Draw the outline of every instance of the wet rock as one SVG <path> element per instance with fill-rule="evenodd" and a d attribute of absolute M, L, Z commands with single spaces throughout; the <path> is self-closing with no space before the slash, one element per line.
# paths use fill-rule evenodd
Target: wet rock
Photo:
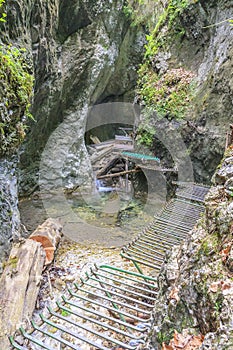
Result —
<path fill-rule="evenodd" d="M 57 0 L 47 3 L 41 0 L 27 1 L 27 7 L 22 0 L 11 1 L 8 9 L 5 35 L 12 41 L 20 43 L 33 55 L 35 83 L 35 93 L 32 105 L 32 113 L 37 123 L 31 123 L 31 130 L 27 136 L 27 140 L 21 155 L 21 162 L 22 172 L 20 178 L 20 188 L 23 193 L 30 193 L 38 179 L 41 153 L 44 149 L 48 151 L 45 155 L 48 161 L 48 175 L 43 177 L 43 186 L 47 180 L 49 187 L 60 182 L 63 187 L 70 189 L 90 181 L 92 177 L 91 166 L 84 142 L 84 138 L 88 108 L 99 103 L 111 101 L 133 101 L 134 89 L 137 77 L 137 67 L 141 59 L 144 42 L 144 35 L 140 29 L 130 26 L 130 21 L 125 15 L 123 9 L 125 2 L 121 0 L 107 2 L 102 0 L 61 1 Z M 52 140 L 47 142 L 53 132 Z"/>
<path fill-rule="evenodd" d="M 229 187 L 230 187 L 232 183 L 233 171 L 233 157 L 229 157 L 224 160 L 224 164 L 222 164 L 223 166 L 217 171 L 215 175 L 214 180 L 216 184 L 221 185 L 225 184 L 225 188 L 229 190 L 228 186 Z"/>
<path fill-rule="evenodd" d="M 0 244 L 0 274 L 2 271 L 2 262 L 7 259 L 8 254 L 10 250 L 12 239 L 16 240 L 20 238 L 20 218 L 17 203 L 18 205 L 17 179 L 16 172 L 15 168 L 17 163 L 17 159 L 12 159 L 10 160 L 0 160 L 0 208 L 1 206 L 0 215 L 0 225 L 1 229 Z"/>
<path fill-rule="evenodd" d="M 195 180 L 198 182 L 209 183 L 214 172 L 222 157 L 224 152 L 226 132 L 233 120 L 232 113 L 232 94 L 233 82 L 231 72 L 233 60 L 233 45 L 231 40 L 233 29 L 227 19 L 233 17 L 233 12 L 228 0 L 217 2 L 208 0 L 187 2 L 181 6 L 179 15 L 170 8 L 166 12 L 169 1 L 158 2 L 155 25 L 156 29 L 150 33 L 146 62 L 150 61 L 148 73 L 141 80 L 141 86 L 147 81 L 144 87 L 143 97 L 148 92 L 147 101 L 143 101 L 144 105 L 153 100 L 152 94 L 154 81 L 152 76 L 158 74 L 161 83 L 168 70 L 181 67 L 193 73 L 196 77 L 192 85 L 193 97 L 190 101 L 188 110 L 178 118 L 179 128 L 183 138 L 193 166 Z M 163 115 L 165 120 L 169 120 L 168 127 L 172 124 L 171 120 L 175 120 L 176 111 L 180 106 L 180 102 L 174 100 L 175 107 L 173 112 L 168 107 L 166 112 L 166 106 L 159 107 L 157 112 L 159 116 Z M 153 145 L 153 151 L 163 155 L 163 146 L 157 142 L 157 135 Z M 155 113 L 145 122 L 153 129 L 154 125 Z M 161 91 L 166 91 L 166 84 L 161 84 Z M 144 120 L 141 120 L 140 127 L 144 127 Z M 165 18 L 171 10 L 171 17 Z M 153 108 L 156 112 L 156 102 L 154 102 Z M 219 181 L 225 174 L 219 174 Z M 161 99 L 164 97 L 161 92 Z M 228 173 L 228 169 L 223 170 Z M 152 55 L 154 50 L 156 54 Z"/>
<path fill-rule="evenodd" d="M 190 233 L 190 237 L 180 246 L 169 253 L 160 273 L 159 280 L 160 294 L 154 310 L 154 323 L 153 334 L 147 345 L 149 349 L 161 349 L 162 341 L 168 344 L 175 331 L 198 335 L 204 335 L 203 342 L 199 348 L 203 350 L 212 349 L 221 350 L 232 347 L 233 341 L 233 311 L 232 255 L 233 243 L 232 238 L 233 226 L 233 211 L 232 200 L 225 191 L 226 183 L 232 179 L 233 174 L 230 178 L 228 168 L 229 162 L 227 157 L 222 162 L 215 175 L 224 174 L 225 181 L 220 185 L 211 188 L 206 198 L 205 204 L 206 208 L 204 216 Z"/>

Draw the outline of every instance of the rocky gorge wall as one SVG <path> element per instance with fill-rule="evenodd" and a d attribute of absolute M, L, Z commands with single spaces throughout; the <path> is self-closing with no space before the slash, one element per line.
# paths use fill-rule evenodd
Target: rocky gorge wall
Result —
<path fill-rule="evenodd" d="M 0 221 L 1 225 L 0 258 L 4 260 L 9 250 L 11 240 L 20 236 L 20 223 L 18 209 L 17 161 L 11 161 L 12 154 L 18 154 L 20 158 L 20 169 L 19 183 L 21 195 L 30 194 L 37 186 L 41 155 L 52 132 L 57 130 L 47 149 L 45 169 L 49 169 L 44 178 L 50 189 L 60 185 L 62 180 L 62 187 L 71 188 L 78 186 L 91 178 L 92 173 L 88 155 L 84 143 L 85 123 L 89 107 L 97 103 L 108 101 L 132 101 L 137 77 L 137 66 L 141 59 L 144 41 L 143 33 L 130 26 L 130 22 L 123 12 L 124 1 L 60 0 L 6 0 L 1 9 L 6 15 L 6 22 L 0 22 L 1 37 L 0 64 L 1 77 L 0 82 L 1 103 L 0 108 L 0 155 L 1 179 L 0 184 L 1 206 Z M 29 103 L 31 101 L 31 110 L 34 120 L 27 118 Z M 32 80 L 34 80 L 34 92 L 33 99 L 31 96 Z M 26 132 L 26 142 L 20 146 Z M 64 162 L 58 161 L 62 155 Z M 55 155 L 54 147 L 59 154 Z M 26 127 L 29 122 L 30 128 Z"/>
<path fill-rule="evenodd" d="M 155 20 L 150 27 L 144 62 L 139 72 L 138 97 L 139 103 L 148 109 L 141 121 L 141 129 L 148 127 L 147 141 L 149 138 L 151 149 L 164 158 L 169 156 L 160 145 L 157 138 L 153 138 L 153 134 L 159 135 L 161 129 L 174 130 L 181 133 L 193 164 L 195 181 L 208 183 L 223 155 L 225 144 L 225 134 L 229 124 L 233 122 L 232 109 L 232 100 L 233 78 L 232 74 L 233 56 L 233 46 L 232 41 L 233 27 L 229 20 L 233 18 L 233 11 L 232 4 L 227 0 L 214 1 L 210 0 L 186 0 L 178 1 L 171 0 L 158 2 L 154 11 Z M 147 139 L 144 132 L 139 132 L 139 140 Z M 146 1 L 142 6 L 151 6 L 152 1 Z M 137 2 L 139 7 L 141 2 Z"/>
<path fill-rule="evenodd" d="M 13 240 L 19 240 L 23 230 L 20 224 L 20 219 L 18 207 L 18 193 L 17 172 L 18 158 L 17 151 L 25 136 L 28 121 L 31 117 L 29 110 L 33 87 L 32 68 L 30 57 L 27 54 L 25 49 L 19 46 L 15 46 L 10 43 L 9 38 L 4 28 L 6 13 L 3 6 L 4 2 L 0 2 L 0 28 L 1 34 L 0 57 L 0 225 L 1 229 L 0 242 L 0 274 L 2 271 L 2 261 L 6 260 Z"/>
<path fill-rule="evenodd" d="M 189 236 L 180 247 L 174 248 L 172 252 L 168 253 L 158 279 L 160 291 L 154 310 L 154 327 L 146 349 L 161 349 L 165 350 L 182 348 L 186 349 L 219 350 L 233 348 L 233 269 L 233 200 L 233 147 L 231 146 L 227 151 L 213 178 L 213 185 L 205 199 L 205 212 Z M 177 340 L 168 346 L 170 339 Z"/>
<path fill-rule="evenodd" d="M 90 178 L 91 170 L 89 159 L 84 143 L 85 124 L 88 108 L 97 103 L 108 101 L 132 101 L 137 75 L 136 71 L 143 50 L 144 38 L 143 34 L 135 28 L 130 26 L 130 21 L 125 16 L 123 12 L 124 1 L 83 0 L 79 1 L 69 0 L 61 0 L 47 1 L 43 0 L 27 1 L 27 7 L 24 1 L 8 1 L 9 32 L 10 40 L 19 40 L 32 53 L 33 59 L 35 83 L 34 98 L 32 105 L 32 113 L 36 121 L 31 123 L 31 130 L 27 136 L 27 142 L 22 150 L 21 159 L 21 167 L 23 171 L 23 175 L 20 180 L 22 192 L 30 192 L 34 185 L 38 176 L 38 172 L 40 156 L 50 135 L 62 123 L 61 129 L 57 129 L 56 139 L 59 144 L 60 153 L 65 153 L 66 161 L 62 169 L 60 165 L 52 166 L 54 175 L 52 181 L 62 178 L 64 187 L 70 188 L 78 186 Z M 48 164 L 52 164 L 55 156 L 51 154 Z"/>
<path fill-rule="evenodd" d="M 52 131 L 63 123 L 64 128 L 58 129 L 59 149 L 66 149 L 66 162 L 63 168 L 53 167 L 54 179 L 62 178 L 64 186 L 69 188 L 77 186 L 90 179 L 91 167 L 84 143 L 85 120 L 88 108 L 94 104 L 110 101 L 133 101 L 137 77 L 137 67 L 142 60 L 145 33 L 147 29 L 142 33 L 138 24 L 127 12 L 127 6 L 131 3 L 139 5 L 138 16 L 146 12 L 146 22 L 144 26 L 150 22 L 144 64 L 139 71 L 139 80 L 137 90 L 139 103 L 155 110 L 156 117 L 142 119 L 141 125 L 152 124 L 153 134 L 162 129 L 178 130 L 183 137 L 194 168 L 195 181 L 208 182 L 223 154 L 225 134 L 229 122 L 233 120 L 231 112 L 232 106 L 232 57 L 232 40 L 233 27 L 228 20 L 233 17 L 232 8 L 226 0 L 216 2 L 198 0 L 140 1 L 101 1 L 82 0 L 27 1 L 27 7 L 22 0 L 15 1 L 7 0 L 7 13 L 6 34 L 11 42 L 19 44 L 27 49 L 28 54 L 33 60 L 35 83 L 34 100 L 32 104 L 32 113 L 37 123 L 31 122 L 31 130 L 27 136 L 27 141 L 21 153 L 21 161 L 22 175 L 20 179 L 22 193 L 30 193 L 37 181 L 40 156 Z M 151 148 L 158 154 L 167 157 L 152 134 L 151 139 Z M 71 138 L 63 136 L 71 134 Z M 54 162 L 51 156 L 50 163 Z"/>
<path fill-rule="evenodd" d="M 13 239 L 16 240 L 20 237 L 20 220 L 18 206 L 18 193 L 16 167 L 17 160 L 15 158 L 10 160 L 0 160 L 0 205 L 1 209 L 0 218 L 1 233 L 0 238 L 0 274 L 2 271 L 2 266 L 1 262 L 7 260 L 9 250 Z"/>

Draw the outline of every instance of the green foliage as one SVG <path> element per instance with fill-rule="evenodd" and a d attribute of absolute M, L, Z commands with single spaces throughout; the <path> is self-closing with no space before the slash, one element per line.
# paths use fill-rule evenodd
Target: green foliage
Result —
<path fill-rule="evenodd" d="M 27 120 L 32 117 L 29 111 L 30 105 L 30 101 L 33 91 L 33 76 L 30 71 L 30 65 L 26 58 L 26 50 L 17 48 L 9 45 L 10 46 L 0 46 L 0 94 L 1 98 L 0 113 L 0 157 L 4 154 L 11 154 L 17 148 L 24 138 L 25 134 L 25 130 L 27 127 Z"/>
<path fill-rule="evenodd" d="M 64 317 L 68 317 L 70 314 L 71 313 L 67 311 L 62 309 L 61 311 L 61 315 Z"/>
<path fill-rule="evenodd" d="M 7 16 L 5 12 L 0 12 L 0 22 L 6 22 L 6 18 Z M 5 2 L 5 0 L 0 0 L 0 10 L 1 8 Z"/>
<path fill-rule="evenodd" d="M 198 256 L 199 260 L 202 255 L 207 256 L 208 256 L 213 253 L 217 253 L 219 244 L 218 234 L 219 233 L 215 232 L 210 235 L 206 237 L 205 237 L 200 246 L 200 248 L 198 252 Z"/>
<path fill-rule="evenodd" d="M 12 269 L 16 269 L 18 262 L 19 258 L 17 257 L 10 257 L 8 260 L 3 262 L 3 268 L 10 267 Z"/>
<path fill-rule="evenodd" d="M 215 311 L 215 315 L 218 316 L 219 316 L 222 306 L 222 300 L 217 300 L 215 303 L 214 307 Z"/>
<path fill-rule="evenodd" d="M 157 19 L 155 28 L 151 32 L 147 37 L 146 52 L 145 57 L 150 60 L 158 52 L 160 48 L 166 49 L 172 41 L 173 41 L 174 37 L 181 37 L 185 34 L 185 30 L 182 26 L 179 19 L 180 15 L 185 11 L 190 3 L 195 3 L 199 0 L 169 0 L 166 5 L 163 9 L 160 15 Z M 163 30 L 164 27 L 167 30 Z"/>
<path fill-rule="evenodd" d="M 157 337 L 157 341 L 160 342 L 158 343 L 162 345 L 164 343 L 169 343 L 169 342 L 172 338 L 172 334 L 168 334 L 168 332 L 164 332 L 164 334 L 161 330 L 159 333 L 158 331 Z M 174 330 L 170 331 L 170 333 L 174 332 L 172 331 Z"/>
<path fill-rule="evenodd" d="M 143 122 L 144 125 L 140 125 L 137 130 L 137 134 L 136 141 L 138 145 L 144 145 L 148 147 L 151 147 L 153 143 L 155 132 L 155 130 L 151 127 L 149 125 L 145 125 Z"/>
<path fill-rule="evenodd" d="M 138 94 L 145 105 L 155 109 L 159 117 L 168 117 L 168 119 L 181 119 L 184 115 L 193 97 L 194 88 L 194 84 L 193 82 L 194 76 L 191 72 L 181 68 L 168 70 L 165 74 L 161 75 L 157 74 L 146 62 L 139 70 L 139 79 Z"/>
<path fill-rule="evenodd" d="M 155 28 L 147 36 L 146 53 L 145 51 L 144 61 L 139 70 L 138 88 L 137 91 L 139 99 L 143 104 L 157 112 L 159 118 L 167 117 L 169 119 L 182 119 L 187 111 L 191 101 L 194 97 L 195 87 L 195 82 L 193 73 L 182 68 L 166 69 L 161 72 L 154 69 L 155 56 L 160 52 L 167 53 L 169 47 L 174 41 L 180 39 L 185 33 L 185 29 L 181 26 L 180 15 L 187 10 L 188 6 L 197 2 L 199 0 L 168 0 L 163 8 L 160 2 L 160 14 L 157 19 Z"/>

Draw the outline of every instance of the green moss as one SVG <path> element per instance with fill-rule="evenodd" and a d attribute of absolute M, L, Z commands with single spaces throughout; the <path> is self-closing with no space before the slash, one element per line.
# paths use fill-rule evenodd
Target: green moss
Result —
<path fill-rule="evenodd" d="M 148 28 L 152 27 L 153 25 L 155 10 L 156 7 L 158 2 L 157 0 L 127 0 L 125 5 L 123 9 L 124 14 L 128 17 L 130 21 L 132 26 L 138 26 L 142 25 L 147 27 Z"/>
<path fill-rule="evenodd" d="M 5 0 L 0 0 L 0 22 L 6 22 L 6 18 L 7 16 L 2 7 L 5 2 Z"/>
<path fill-rule="evenodd" d="M 137 132 L 136 143 L 139 145 L 144 145 L 148 147 L 151 147 L 153 143 L 155 132 L 155 130 L 147 124 L 143 123 L 143 125 L 140 125 L 137 130 Z"/>
<path fill-rule="evenodd" d="M 182 25 L 181 16 L 187 10 L 189 6 L 198 2 L 198 0 L 168 0 L 165 6 L 161 6 L 161 2 L 155 1 L 157 4 L 157 17 L 156 24 L 154 28 L 147 37 L 147 43 L 145 47 L 145 52 L 144 61 L 139 70 L 138 86 L 137 93 L 142 103 L 156 111 L 158 117 L 172 119 L 182 119 L 185 115 L 191 102 L 195 95 L 196 85 L 193 73 L 185 69 L 178 67 L 171 69 L 167 69 L 165 73 L 155 68 L 155 58 L 158 53 L 164 52 L 166 56 L 170 48 L 175 41 L 177 46 L 181 39 L 185 34 L 185 30 Z M 158 17 L 158 10 L 161 14 Z"/>
<path fill-rule="evenodd" d="M 161 332 L 163 331 L 158 332 L 157 337 L 157 339 L 158 343 L 162 345 L 162 343 L 167 343 L 168 345 L 169 341 L 173 338 L 174 329 L 170 329 L 172 330 L 169 330 L 169 332 Z"/>
<path fill-rule="evenodd" d="M 17 48 L 12 46 L 2 46 L 0 48 L 0 94 L 1 98 L 0 115 L 0 156 L 13 153 L 24 139 L 28 118 L 32 118 L 32 117 L 29 111 L 30 105 L 30 101 L 33 91 L 33 76 L 30 70 L 30 64 L 26 57 L 26 50 Z"/>
<path fill-rule="evenodd" d="M 201 243 L 200 248 L 198 252 L 198 257 L 200 258 L 201 255 L 208 256 L 213 253 L 217 253 L 218 252 L 219 242 L 218 233 L 216 232 L 212 234 L 204 238 L 204 239 Z"/>
<path fill-rule="evenodd" d="M 141 100 L 145 103 L 147 107 L 155 109 L 159 118 L 166 117 L 169 119 L 179 119 L 183 118 L 194 95 L 195 86 L 193 73 L 182 68 L 172 69 L 168 70 L 165 74 L 161 75 L 158 74 L 146 63 L 141 66 L 139 73 L 139 80 L 137 93 Z"/>
<path fill-rule="evenodd" d="M 145 57 L 150 61 L 154 56 L 161 48 L 166 49 L 173 42 L 174 38 L 178 39 L 182 38 L 185 34 L 185 29 L 182 25 L 180 19 L 181 14 L 187 9 L 190 4 L 196 3 L 200 0 L 169 0 L 166 5 L 162 9 L 161 13 L 157 19 L 155 27 L 147 37 L 148 43 L 146 46 L 146 52 Z"/>
<path fill-rule="evenodd" d="M 18 257 L 10 257 L 8 260 L 8 261 L 3 262 L 3 268 L 9 267 L 13 269 L 15 269 L 17 267 L 18 259 L 19 261 Z"/>

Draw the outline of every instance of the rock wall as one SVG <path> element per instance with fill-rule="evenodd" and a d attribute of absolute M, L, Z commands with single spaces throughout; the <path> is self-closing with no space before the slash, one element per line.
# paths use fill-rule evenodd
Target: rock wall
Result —
<path fill-rule="evenodd" d="M 13 158 L 10 160 L 0 160 L 0 205 L 1 209 L 0 214 L 0 225 L 1 229 L 0 242 L 0 275 L 2 271 L 2 262 L 7 260 L 8 255 L 11 245 L 13 239 L 15 240 L 20 237 L 20 218 L 18 208 L 18 197 L 17 178 L 16 169 L 17 159 Z"/>
<path fill-rule="evenodd" d="M 10 241 L 20 235 L 20 220 L 17 206 L 18 202 L 16 172 L 17 162 L 12 162 L 10 157 L 12 153 L 16 153 L 26 131 L 26 141 L 19 151 L 21 172 L 19 178 L 20 191 L 22 195 L 31 193 L 37 188 L 41 155 L 45 148 L 42 184 L 50 189 L 54 187 L 71 188 L 76 187 L 91 179 L 91 167 L 84 142 L 85 124 L 89 107 L 107 101 L 132 101 L 137 77 L 137 66 L 141 59 L 144 41 L 144 35 L 136 28 L 130 27 L 130 22 L 123 12 L 124 1 L 62 0 L 7 0 L 2 9 L 7 14 L 6 23 L 0 22 L 1 43 L 11 57 L 11 61 L 2 59 L 6 52 L 1 49 L 1 59 L 0 69 L 5 80 L 0 79 L 0 95 L 2 96 L 0 110 L 0 168 L 1 172 L 0 187 L 0 199 L 2 208 L 0 216 L 1 231 L 0 248 L 0 258 L 5 259 L 10 247 Z M 31 76 L 34 76 L 34 96 L 31 102 L 31 111 L 35 121 L 31 120 L 29 129 L 25 129 L 25 116 L 28 109 L 28 99 L 31 95 Z M 21 85 L 16 90 L 17 78 Z M 6 150 L 10 155 L 5 159 Z M 23 56 L 18 56 L 23 48 Z M 4 66 L 4 62 L 9 63 L 9 67 Z M 10 42 L 12 50 L 7 47 Z M 10 91 L 12 81 L 14 88 Z M 46 143 L 52 134 L 49 144 Z M 9 142 L 13 143 L 10 150 Z"/>
<path fill-rule="evenodd" d="M 230 122 L 233 122 L 232 109 L 232 100 L 233 78 L 231 73 L 233 62 L 233 44 L 231 39 L 233 34 L 233 27 L 228 20 L 233 18 L 233 9 L 228 0 L 213 1 L 209 0 L 160 1 L 157 7 L 156 22 L 148 37 L 148 44 L 144 64 L 139 83 L 139 102 L 157 111 L 151 118 L 151 124 L 154 128 L 154 118 L 166 120 L 167 128 L 179 129 L 182 134 L 193 164 L 196 182 L 209 182 L 215 170 L 223 155 L 225 143 L 225 134 Z M 188 74 L 193 76 L 189 92 L 186 87 Z M 153 149 L 159 153 L 158 145 L 155 139 Z M 144 118 L 141 125 L 146 124 Z M 161 121 L 157 121 L 158 129 Z"/>
<path fill-rule="evenodd" d="M 56 137 L 61 141 L 60 152 L 66 152 L 67 163 L 61 169 L 59 165 L 52 167 L 56 178 L 63 178 L 64 187 L 75 187 L 90 179 L 91 169 L 84 142 L 85 120 L 89 106 L 107 101 L 133 101 L 133 91 L 136 83 L 137 75 L 136 71 L 143 52 L 144 36 L 137 28 L 130 26 L 130 22 L 125 16 L 123 12 L 124 1 L 82 0 L 78 1 L 70 0 L 54 0 L 49 2 L 44 0 L 27 1 L 27 7 L 24 0 L 17 1 L 9 1 L 8 10 L 8 32 L 11 41 L 19 41 L 33 54 L 35 83 L 34 100 L 32 106 L 32 113 L 36 121 L 31 123 L 31 130 L 27 137 L 27 141 L 21 153 L 21 166 L 23 170 L 20 183 L 22 192 L 30 192 L 34 185 L 38 174 L 40 156 L 50 135 L 59 125 L 63 124 Z M 47 161 L 52 163 L 54 159 L 51 151 L 51 158 Z M 72 140 L 67 136 L 72 134 Z"/>
<path fill-rule="evenodd" d="M 205 213 L 196 226 L 191 232 L 189 238 L 179 247 L 168 254 L 159 276 L 159 285 L 160 289 L 159 298 L 154 309 L 154 328 L 147 349 L 161 349 L 163 343 L 163 349 L 171 349 L 166 345 L 176 332 L 184 334 L 184 341 L 196 336 L 203 340 L 193 349 L 214 350 L 229 349 L 233 348 L 233 280 L 233 242 L 232 238 L 233 230 L 233 147 L 229 147 L 221 164 L 218 168 L 213 179 L 214 184 L 207 195 L 205 201 Z"/>
<path fill-rule="evenodd" d="M 25 131 L 27 127 L 28 118 L 30 117 L 29 108 L 33 89 L 32 68 L 30 57 L 21 46 L 10 42 L 9 33 L 6 29 L 3 19 L 6 9 L 1 1 L 0 8 L 0 27 L 1 33 L 0 44 L 0 208 L 0 274 L 2 271 L 2 263 L 7 257 L 12 241 L 20 238 L 21 233 L 20 220 L 18 208 L 18 200 L 17 169 L 18 160 L 17 151 L 25 136 Z M 7 18 L 8 22 L 11 19 Z"/>

